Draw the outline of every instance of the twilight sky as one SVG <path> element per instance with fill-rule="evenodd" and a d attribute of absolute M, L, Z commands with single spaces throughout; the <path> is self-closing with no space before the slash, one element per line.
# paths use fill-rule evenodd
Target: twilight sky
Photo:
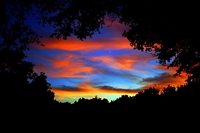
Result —
<path fill-rule="evenodd" d="M 44 47 L 37 45 L 31 45 L 31 50 L 27 52 L 27 59 L 35 64 L 35 71 L 38 72 L 44 71 L 48 77 L 47 81 L 51 84 L 52 88 L 55 93 L 56 99 L 63 102 L 67 101 L 72 102 L 82 97 L 86 98 L 90 98 L 96 95 L 103 98 L 107 98 L 109 100 L 114 100 L 124 94 L 131 95 L 136 94 L 139 90 L 153 87 L 161 89 L 169 85 L 177 85 L 185 83 L 186 75 L 183 73 L 181 77 L 172 78 L 176 68 L 168 69 L 164 66 L 159 65 L 156 58 L 149 53 L 133 50 L 126 38 L 123 38 L 121 34 L 126 27 L 116 22 L 114 22 L 110 28 L 111 23 L 110 19 L 106 21 L 106 26 L 101 30 L 101 34 L 95 34 L 92 39 L 88 38 L 87 40 L 81 41 L 72 36 L 67 40 L 47 38 L 53 30 L 48 27 L 44 28 L 35 25 L 33 20 L 29 19 L 28 23 L 34 26 L 33 28 L 37 29 L 38 33 L 44 35 L 42 42 L 46 46 Z"/>

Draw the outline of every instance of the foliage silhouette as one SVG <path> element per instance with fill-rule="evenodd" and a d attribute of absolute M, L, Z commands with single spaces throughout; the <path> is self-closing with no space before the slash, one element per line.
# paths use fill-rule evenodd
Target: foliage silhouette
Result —
<path fill-rule="evenodd" d="M 177 71 L 175 75 L 179 75 L 182 72 L 193 75 L 196 68 L 199 68 L 199 53 L 200 49 L 199 45 L 199 31 L 200 29 L 198 15 L 198 3 L 190 1 L 164 0 L 159 1 L 155 0 L 135 0 L 134 2 L 121 0 L 109 0 L 87 1 L 89 0 L 80 1 L 74 0 L 76 1 L 58 1 L 54 3 L 39 3 L 39 11 L 42 15 L 42 22 L 51 24 L 54 26 L 55 30 L 51 37 L 62 38 L 67 39 L 68 36 L 74 35 L 81 39 L 86 39 L 87 36 L 92 36 L 97 31 L 98 33 L 100 28 L 105 24 L 105 16 L 108 16 L 114 20 L 118 17 L 119 22 L 129 27 L 129 29 L 124 31 L 123 36 L 127 38 L 133 48 L 143 51 L 149 51 L 154 52 L 154 55 L 159 59 L 159 63 L 164 65 L 168 64 L 168 67 L 178 67 Z M 47 14 L 53 14 L 51 15 L 45 15 Z M 190 76 L 191 79 L 193 76 Z"/>
<path fill-rule="evenodd" d="M 1 116 L 5 115 L 10 109 L 11 111 L 6 119 L 12 128 L 27 112 L 29 117 L 25 119 L 19 124 L 23 125 L 32 121 L 37 121 L 37 126 L 33 125 L 30 129 L 43 127 L 50 130 L 52 129 L 44 126 L 43 122 L 50 126 L 52 121 L 58 122 L 62 119 L 69 120 L 65 123 L 54 123 L 56 126 L 66 130 L 66 125 L 68 126 L 68 130 L 72 129 L 77 131 L 80 129 L 86 131 L 89 124 L 97 129 L 103 127 L 110 128 L 112 132 L 127 129 L 133 130 L 133 125 L 137 129 L 141 131 L 148 127 L 152 127 L 152 129 L 148 128 L 148 131 L 154 131 L 159 127 L 171 131 L 185 131 L 186 128 L 197 130 L 199 128 L 195 124 L 199 116 L 199 104 L 200 98 L 199 83 L 199 58 L 200 60 L 199 33 L 200 28 L 198 14 L 199 10 L 197 2 L 191 1 L 163 0 L 137 0 L 133 1 L 123 0 L 100 0 L 92 1 L 86 0 L 80 1 L 76 0 L 38 1 L 24 1 L 20 0 L 14 1 L 10 1 L 0 0 L 0 77 L 1 99 L 0 99 L 2 111 Z M 113 21 L 117 20 L 130 28 L 122 34 L 129 40 L 134 49 L 145 51 L 152 51 L 162 65 L 168 64 L 171 67 L 178 67 L 177 75 L 185 71 L 188 75 L 187 85 L 175 87 L 169 86 L 163 89 L 160 93 L 157 89 L 151 88 L 139 92 L 136 96 L 132 97 L 125 95 L 109 103 L 107 99 L 103 99 L 96 97 L 89 99 L 82 98 L 73 104 L 61 103 L 54 100 L 54 95 L 44 73 L 36 74 L 33 70 L 34 65 L 30 62 L 25 61 L 25 56 L 24 52 L 28 49 L 28 44 L 41 44 L 40 37 L 29 25 L 25 24 L 26 16 L 31 15 L 33 7 L 40 13 L 40 21 L 44 26 L 48 24 L 56 28 L 51 37 L 68 39 L 66 38 L 73 35 L 82 40 L 92 36 L 95 32 L 99 32 L 99 28 L 105 25 L 105 15 L 111 17 Z M 27 105 L 33 106 L 37 111 L 30 113 L 34 110 L 27 110 Z M 47 108 L 43 113 L 42 109 L 49 105 L 57 112 Z M 76 128 L 72 128 L 77 121 Z M 133 120 L 131 122 L 127 121 L 129 119 Z M 178 127 L 177 123 L 182 125 Z M 11 107 L 8 110 L 7 106 Z"/>
<path fill-rule="evenodd" d="M 21 35 L 30 35 L 32 36 L 29 42 L 36 42 L 40 43 L 38 34 L 29 26 L 24 23 L 27 15 L 33 15 L 35 14 L 40 15 L 38 21 L 45 26 L 48 25 L 52 26 L 55 30 L 50 37 L 62 38 L 66 39 L 70 36 L 74 35 L 78 38 L 82 40 L 92 36 L 96 32 L 105 25 L 105 17 L 107 16 L 111 18 L 112 22 L 116 20 L 130 28 L 124 31 L 123 36 L 127 38 L 133 48 L 143 51 L 151 51 L 158 58 L 160 63 L 169 67 L 178 67 L 177 71 L 175 75 L 179 75 L 182 72 L 189 74 L 189 81 L 200 76 L 195 74 L 199 67 L 199 53 L 200 49 L 199 45 L 199 32 L 200 28 L 198 16 L 198 3 L 187 0 L 188 1 L 168 0 L 136 0 L 133 2 L 121 0 L 98 0 L 94 1 L 86 0 L 81 1 L 77 0 L 69 1 L 71 0 L 43 1 L 30 1 L 24 2 L 20 0 L 16 2 L 8 1 L 1 1 L 1 5 L 2 9 L 1 16 L 5 18 L 1 22 L 1 29 L 3 38 L 7 38 L 11 31 L 15 31 L 13 34 L 17 31 L 16 29 L 7 32 L 12 26 L 8 28 L 7 23 L 11 23 L 13 25 L 17 25 L 23 28 L 18 28 L 20 32 L 26 34 L 17 34 L 22 42 L 27 39 L 23 40 Z"/>
<path fill-rule="evenodd" d="M 98 109 L 101 109 L 102 106 L 105 106 L 109 103 L 107 99 L 103 98 L 103 99 L 97 96 L 94 97 L 90 99 L 80 98 L 79 97 L 78 102 L 73 103 L 78 106 L 83 107 L 83 108 L 86 107 L 89 109 L 92 109 L 90 107 Z"/>
<path fill-rule="evenodd" d="M 1 11 L 0 16 L 1 16 L 0 29 L 0 79 L 1 81 L 0 86 L 4 95 L 2 98 L 2 101 L 15 104 L 25 103 L 25 99 L 27 99 L 27 102 L 31 102 L 28 100 L 38 99 L 34 97 L 38 97 L 42 101 L 41 96 L 39 97 L 40 94 L 43 95 L 42 97 L 47 100 L 49 98 L 50 102 L 54 98 L 54 94 L 49 90 L 50 85 L 46 82 L 46 78 L 43 72 L 39 75 L 36 74 L 33 69 L 34 68 L 34 64 L 25 60 L 26 56 L 24 53 L 27 50 L 29 50 L 29 44 L 41 44 L 40 37 L 30 26 L 25 23 L 27 15 L 30 15 L 32 7 L 33 1 L 29 1 L 25 2 L 20 0 L 18 1 L 8 1 L 0 0 L 1 7 Z M 50 95 L 45 97 L 45 91 Z M 34 92 L 35 96 L 31 96 Z M 40 86 L 41 89 L 37 90 Z M 42 89 L 46 89 L 47 90 L 42 90 Z M 33 89 L 35 90 L 30 90 Z"/>
<path fill-rule="evenodd" d="M 122 95 L 120 95 L 122 96 L 113 101 L 111 101 L 111 105 L 115 106 L 113 107 L 117 107 L 117 106 L 121 108 L 126 108 L 130 106 L 131 107 L 134 101 L 132 100 L 134 100 L 134 96 Z"/>
<path fill-rule="evenodd" d="M 154 88 L 148 88 L 150 89 L 146 89 L 138 92 L 139 93 L 135 95 L 135 99 L 149 98 L 147 99 L 151 100 L 153 98 L 155 98 L 159 96 L 159 90 Z"/>
<path fill-rule="evenodd" d="M 0 78 L 1 82 L 0 85 L 2 89 L 3 94 L 3 100 L 8 100 L 18 102 L 18 100 L 26 99 L 25 98 L 25 94 L 24 96 L 25 90 L 28 86 L 28 78 L 32 78 L 31 77 L 33 73 L 33 64 L 29 62 L 23 61 L 22 59 L 24 56 L 25 55 L 21 52 L 16 51 L 12 50 L 4 49 L 2 50 L 0 50 Z M 10 95 L 10 98 L 6 97 Z"/>
<path fill-rule="evenodd" d="M 0 79 L 1 81 L 0 86 L 2 89 L 3 97 L 2 97 L 4 101 L 10 101 L 10 102 L 14 101 L 18 104 L 20 103 L 24 103 L 26 100 L 30 102 L 34 100 L 34 102 L 38 101 L 39 102 L 47 101 L 52 102 L 54 99 L 54 94 L 50 89 L 50 84 L 46 82 L 46 77 L 44 73 L 42 73 L 38 75 L 33 71 L 34 65 L 30 62 L 25 61 L 23 60 L 24 56 L 24 53 L 13 50 L 4 49 L 0 51 Z"/>
<path fill-rule="evenodd" d="M 30 84 L 30 96 L 32 96 L 32 99 L 39 104 L 44 104 L 42 105 L 48 104 L 52 104 L 54 101 L 54 96 L 55 98 L 53 91 L 52 93 L 50 85 L 46 80 L 46 78 L 45 73 L 41 72 L 40 75 L 38 75 L 36 74 L 34 78 Z"/>

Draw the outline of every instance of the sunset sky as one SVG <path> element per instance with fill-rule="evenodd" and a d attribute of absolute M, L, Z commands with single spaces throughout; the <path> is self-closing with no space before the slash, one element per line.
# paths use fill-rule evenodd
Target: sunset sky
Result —
<path fill-rule="evenodd" d="M 44 71 L 48 77 L 48 81 L 51 85 L 52 89 L 55 93 L 56 99 L 62 102 L 68 101 L 69 102 L 73 102 L 79 98 L 91 98 L 97 95 L 102 98 L 106 98 L 109 100 L 114 100 L 124 94 L 131 95 L 136 94 L 139 90 L 151 87 L 160 88 L 166 87 L 168 85 L 177 85 L 185 83 L 186 76 L 184 73 L 179 77 L 173 78 L 176 68 L 168 69 L 164 66 L 159 65 L 157 62 L 158 60 L 149 53 L 133 50 L 126 38 L 122 37 L 121 33 L 127 28 L 115 21 L 112 25 L 110 20 L 106 20 L 106 26 L 101 30 L 101 34 L 94 34 L 93 38 L 82 41 L 79 40 L 74 37 L 71 37 L 67 40 L 47 38 L 53 31 L 50 27 L 43 28 L 33 23 L 36 21 L 29 20 L 28 23 L 32 25 L 34 29 L 37 29 L 38 33 L 43 35 L 42 43 L 46 46 L 32 45 L 30 46 L 31 50 L 27 52 L 27 59 L 35 64 L 35 71 L 38 72 Z"/>

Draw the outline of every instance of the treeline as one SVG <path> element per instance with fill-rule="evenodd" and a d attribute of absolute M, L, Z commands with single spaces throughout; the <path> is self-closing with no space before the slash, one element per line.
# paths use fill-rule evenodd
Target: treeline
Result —
<path fill-rule="evenodd" d="M 51 131 L 55 127 L 57 133 L 58 128 L 63 131 L 84 132 L 94 132 L 98 131 L 105 132 L 105 130 L 111 132 L 117 132 L 120 130 L 124 132 L 134 131 L 138 130 L 144 132 L 145 130 L 152 131 L 156 131 L 160 128 L 166 131 L 185 131 L 186 129 L 190 130 L 198 130 L 199 119 L 200 91 L 199 89 L 200 83 L 198 78 L 194 79 L 188 78 L 186 85 L 178 86 L 177 87 L 169 86 L 160 91 L 154 88 L 143 90 L 134 96 L 123 95 L 115 100 L 110 102 L 108 100 L 97 97 L 90 99 L 81 98 L 72 104 L 67 102 L 61 103 L 55 100 L 55 96 L 51 89 L 51 85 L 46 80 L 47 77 L 44 72 L 38 73 L 34 72 L 34 64 L 25 60 L 25 55 L 23 50 L 14 48 L 10 46 L 6 47 L 1 46 L 0 49 L 0 81 L 1 97 L 0 101 L 1 109 L 1 119 L 2 127 L 10 127 L 17 126 L 17 128 L 6 128 L 6 130 L 22 131 L 26 129 L 35 129 L 37 133 L 38 129 L 43 129 L 46 131 Z M 198 73 L 194 73 L 198 76 Z"/>
<path fill-rule="evenodd" d="M 200 112 L 199 105 L 199 86 L 200 66 L 199 62 L 200 56 L 199 37 L 199 33 L 198 4 L 193 1 L 163 0 L 137 0 L 133 1 L 125 0 L 98 0 L 94 1 L 84 0 L 80 1 L 76 0 L 36 1 L 27 1 L 19 0 L 15 1 L 7 0 L 0 0 L 0 65 L 0 87 L 1 91 L 0 102 L 0 126 L 1 132 L 62 132 L 68 132 L 72 133 L 81 132 L 146 132 L 199 132 L 199 116 Z M 141 91 L 135 96 L 131 96 L 123 95 L 114 101 L 110 102 L 106 99 L 95 97 L 91 99 L 86 99 L 82 98 L 73 104 L 63 103 L 56 101 L 50 85 L 46 80 L 46 75 L 42 72 L 39 74 L 34 72 L 34 64 L 25 60 L 26 57 L 24 53 L 31 47 L 28 46 L 37 44 L 44 45 L 40 42 L 41 36 L 31 24 L 27 24 L 27 17 L 33 17 L 39 18 L 38 23 L 44 26 L 50 26 L 54 28 L 54 32 L 49 37 L 66 39 L 71 36 L 75 36 L 81 40 L 91 36 L 103 26 L 105 26 L 106 15 L 113 20 L 119 20 L 120 23 L 129 27 L 129 29 L 124 31 L 122 35 L 128 39 L 131 45 L 135 49 L 149 52 L 154 51 L 153 55 L 159 59 L 159 63 L 165 65 L 170 62 L 169 67 L 178 67 L 175 75 L 180 75 L 182 71 L 188 74 L 188 85 L 175 87 L 169 86 L 160 91 L 153 88 Z M 159 43 L 161 47 L 153 45 Z"/>
<path fill-rule="evenodd" d="M 23 131 L 27 129 L 32 129 L 35 131 L 39 130 L 61 132 L 61 131 L 72 132 L 104 132 L 106 129 L 106 132 L 130 132 L 138 131 L 142 132 L 151 131 L 151 132 L 158 131 L 168 131 L 166 132 L 176 131 L 181 132 L 187 130 L 191 132 L 199 130 L 198 128 L 200 97 L 199 82 L 189 82 L 185 85 L 177 86 L 175 87 L 170 85 L 161 90 L 153 88 L 142 90 L 134 96 L 123 95 L 115 100 L 109 102 L 107 99 L 96 96 L 90 99 L 81 98 L 73 103 L 65 102 L 66 103 L 59 102 L 54 99 L 54 94 L 50 88 L 50 84 L 46 82 L 46 77 L 44 73 L 38 75 L 36 74 L 34 78 L 26 84 L 20 86 L 26 86 L 28 91 L 17 89 L 15 91 L 7 89 L 7 90 L 11 95 L 2 94 L 3 98 L 8 98 L 1 100 L 1 120 L 5 126 L 18 126 L 13 130 L 18 131 Z M 9 127 L 8 131 L 14 129 Z M 14 86 L 14 82 L 10 85 Z"/>
<path fill-rule="evenodd" d="M 74 126 L 75 122 L 79 126 L 83 126 L 81 131 L 93 131 L 93 129 L 104 132 L 105 128 L 112 132 L 117 131 L 128 132 L 132 132 L 136 131 L 145 132 L 147 131 L 152 132 L 156 131 L 163 132 L 179 132 L 186 131 L 195 132 L 199 130 L 198 128 L 199 121 L 198 123 L 200 108 L 199 110 L 200 97 L 199 82 L 190 82 L 186 85 L 183 85 L 175 87 L 170 85 L 161 90 L 153 88 L 146 89 L 141 91 L 134 96 L 123 95 L 115 100 L 110 102 L 107 99 L 96 96 L 90 99 L 81 98 L 72 104 L 68 103 L 58 103 L 57 121 L 61 118 L 67 120 L 63 123 L 58 123 L 75 131 L 80 131 L 80 128 L 70 128 Z"/>
<path fill-rule="evenodd" d="M 137 103 L 143 104 L 154 105 L 159 104 L 157 103 L 163 102 L 163 106 L 165 104 L 171 104 L 169 105 L 175 104 L 179 104 L 187 101 L 188 102 L 199 102 L 199 98 L 200 91 L 199 87 L 200 83 L 198 82 L 190 82 L 185 85 L 175 86 L 168 85 L 168 86 L 162 89 L 158 89 L 151 87 L 149 89 L 145 89 L 140 91 L 134 96 L 123 95 L 115 100 L 114 100 L 110 102 L 105 98 L 101 98 L 97 96 L 93 97 L 95 98 L 88 99 L 84 98 L 80 98 L 76 101 L 74 103 L 70 103 L 66 101 L 65 103 L 61 103 L 59 104 L 64 104 L 67 106 L 82 106 L 80 105 L 89 106 L 108 106 L 106 105 L 115 106 L 122 106 L 137 105 Z"/>

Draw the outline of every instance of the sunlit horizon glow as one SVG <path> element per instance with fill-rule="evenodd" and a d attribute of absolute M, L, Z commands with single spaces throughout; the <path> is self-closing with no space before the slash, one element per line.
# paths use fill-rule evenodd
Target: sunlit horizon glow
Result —
<path fill-rule="evenodd" d="M 106 26 L 101 30 L 101 34 L 95 34 L 92 38 L 81 41 L 73 37 L 66 40 L 61 39 L 57 40 L 58 39 L 43 38 L 42 43 L 44 43 L 45 47 L 34 45 L 31 46 L 31 50 L 27 52 L 28 58 L 26 59 L 36 64 L 34 69 L 37 73 L 43 71 L 48 76 L 47 81 L 51 84 L 56 100 L 63 102 L 67 101 L 72 103 L 82 97 L 87 98 L 91 98 L 97 95 L 98 96 L 109 100 L 114 100 L 122 95 L 135 95 L 138 91 L 152 87 L 159 89 L 161 89 L 169 84 L 174 86 L 182 84 L 185 84 L 186 74 L 183 73 L 181 76 L 174 78 L 173 75 L 175 72 L 176 68 L 166 69 L 166 66 L 162 66 L 157 63 L 157 59 L 148 53 L 135 50 L 131 47 L 129 41 L 125 38 L 121 37 L 121 33 L 125 27 L 120 24 L 115 22 L 111 27 Z"/>

